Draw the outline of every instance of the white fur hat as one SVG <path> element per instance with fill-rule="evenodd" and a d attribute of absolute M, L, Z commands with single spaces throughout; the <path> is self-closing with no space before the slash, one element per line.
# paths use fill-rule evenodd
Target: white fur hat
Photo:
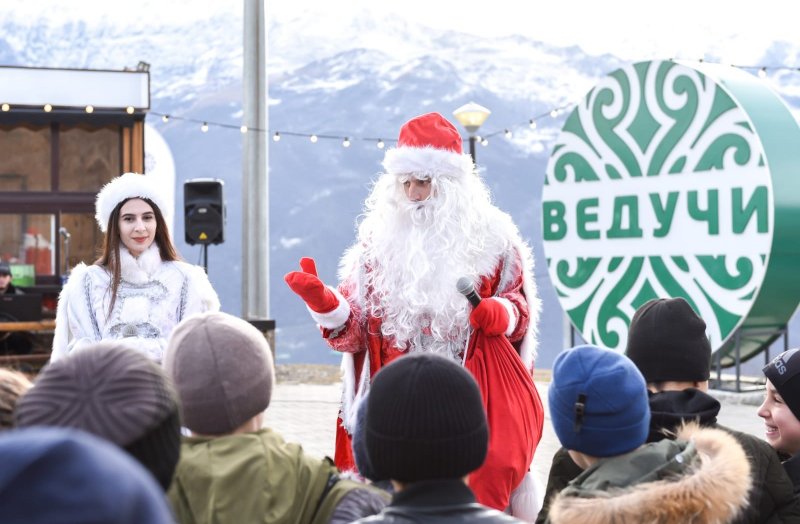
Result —
<path fill-rule="evenodd" d="M 419 176 L 429 177 L 442 176 L 458 177 L 472 173 L 474 168 L 470 155 L 462 153 L 462 139 L 455 126 L 438 113 L 429 113 L 415 117 L 405 123 L 400 130 L 397 147 L 387 151 L 382 165 L 388 174 L 406 174 L 413 173 Z"/>
<path fill-rule="evenodd" d="M 95 218 L 102 232 L 106 232 L 110 216 L 116 206 L 122 201 L 132 198 L 145 198 L 151 201 L 156 205 L 167 220 L 166 213 L 168 212 L 167 203 L 154 180 L 146 175 L 128 172 L 112 180 L 103 187 L 97 196 Z"/>

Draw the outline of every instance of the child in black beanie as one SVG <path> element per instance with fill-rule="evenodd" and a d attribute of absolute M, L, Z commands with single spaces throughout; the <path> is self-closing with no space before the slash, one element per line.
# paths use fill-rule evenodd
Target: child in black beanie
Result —
<path fill-rule="evenodd" d="M 495 523 L 522 522 L 496 510 L 478 504 L 468 485 L 468 474 L 481 466 L 487 454 L 489 434 L 481 393 L 476 382 L 469 372 L 451 360 L 431 353 L 412 353 L 394 361 L 377 373 L 367 398 L 366 419 L 363 436 L 373 478 L 391 479 L 395 492 L 392 501 L 380 514 L 357 521 L 366 523 L 395 522 L 469 522 Z"/>
<path fill-rule="evenodd" d="M 695 421 L 702 427 L 716 427 L 732 435 L 745 451 L 751 466 L 753 481 L 749 507 L 732 522 L 739 523 L 800 522 L 800 499 L 793 496 L 792 483 L 781 466 L 779 457 L 763 439 L 717 425 L 717 416 L 721 408 L 720 403 L 707 393 L 711 367 L 711 347 L 706 334 L 706 323 L 684 298 L 653 299 L 640 306 L 635 313 L 629 326 L 626 353 L 643 375 L 647 383 L 651 416 L 650 433 L 646 441 L 655 442 L 669 437 L 684 423 Z M 553 457 L 544 503 L 546 509 L 555 495 L 582 471 L 562 449 Z M 536 522 L 545 522 L 543 517 Z"/>
<path fill-rule="evenodd" d="M 788 458 L 782 464 L 793 483 L 795 494 L 800 493 L 800 348 L 794 348 L 779 355 L 763 368 L 766 379 L 766 396 L 758 411 L 758 415 L 764 419 L 766 426 L 766 439 L 772 447 Z"/>

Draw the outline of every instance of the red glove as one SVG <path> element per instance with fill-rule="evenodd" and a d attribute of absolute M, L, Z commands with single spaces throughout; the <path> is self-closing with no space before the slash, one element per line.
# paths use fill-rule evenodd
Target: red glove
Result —
<path fill-rule="evenodd" d="M 286 274 L 284 278 L 291 289 L 304 300 L 310 309 L 315 312 L 324 314 L 334 310 L 339 304 L 339 300 L 331 290 L 327 288 L 324 284 L 318 277 L 314 259 L 306 257 L 300 259 L 301 271 L 294 271 Z"/>
<path fill-rule="evenodd" d="M 487 336 L 496 336 L 504 334 L 509 326 L 509 313 L 505 306 L 499 301 L 493 298 L 484 298 L 474 310 L 470 314 L 469 321 L 473 328 L 478 329 L 482 329 Z"/>

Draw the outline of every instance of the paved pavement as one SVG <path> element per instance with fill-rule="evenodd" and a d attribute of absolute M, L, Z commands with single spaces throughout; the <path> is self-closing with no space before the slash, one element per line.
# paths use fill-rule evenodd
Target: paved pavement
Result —
<path fill-rule="evenodd" d="M 265 424 L 281 433 L 286 440 L 301 443 L 306 451 L 317 456 L 333 456 L 336 420 L 341 392 L 341 384 L 326 385 L 278 384 L 274 390 L 271 404 L 267 411 Z M 755 412 L 763 397 L 762 392 L 737 393 L 711 391 L 711 394 L 718 398 L 722 404 L 719 421 L 722 425 L 764 438 L 764 424 Z M 546 481 L 552 457 L 559 445 L 551 424 L 547 404 L 547 394 L 548 382 L 536 383 L 545 407 L 544 432 L 534 458 L 535 471 L 544 484 Z"/>

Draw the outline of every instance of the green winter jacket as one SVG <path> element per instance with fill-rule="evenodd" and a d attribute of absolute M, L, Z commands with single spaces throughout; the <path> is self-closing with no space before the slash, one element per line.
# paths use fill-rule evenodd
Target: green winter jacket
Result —
<path fill-rule="evenodd" d="M 181 456 L 168 495 L 179 523 L 218 524 L 266 523 L 273 524 L 318 524 L 327 523 L 340 500 L 354 489 L 371 489 L 356 482 L 338 479 L 338 471 L 328 458 L 322 459 L 307 456 L 300 445 L 285 442 L 280 435 L 268 428 L 258 432 L 216 437 L 185 437 L 181 447 Z"/>

